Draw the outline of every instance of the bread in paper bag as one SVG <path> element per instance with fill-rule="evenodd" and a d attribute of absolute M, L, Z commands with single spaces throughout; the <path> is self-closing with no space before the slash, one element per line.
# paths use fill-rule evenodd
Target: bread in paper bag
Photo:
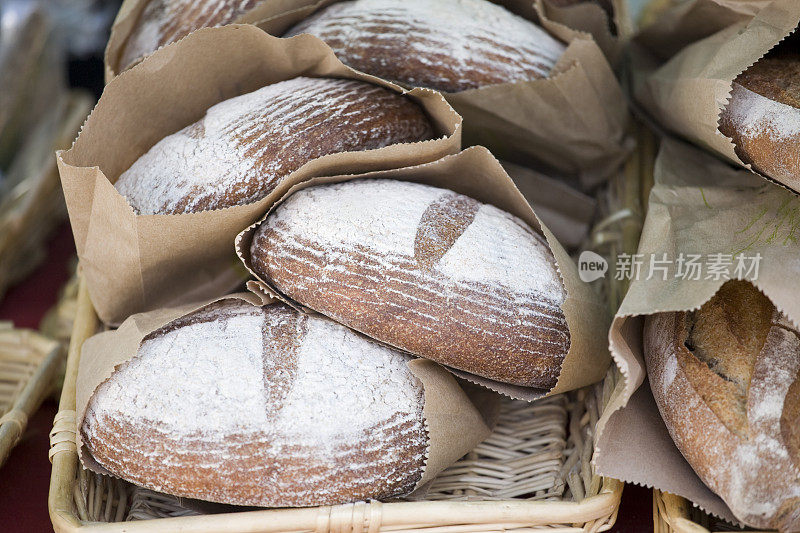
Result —
<path fill-rule="evenodd" d="M 475 147 L 424 165 L 378 172 L 320 177 L 295 185 L 261 220 L 236 236 L 236 252 L 255 279 L 247 287 L 264 301 L 275 298 L 301 309 L 325 303 L 324 313 L 381 341 L 445 363 L 454 375 L 511 397 L 529 400 L 578 388 L 603 379 L 609 362 L 605 338 L 608 326 L 607 307 L 592 286 L 580 280 L 577 266 L 547 226 L 540 220 L 498 161 L 484 147 Z M 307 221 L 296 213 L 291 218 L 297 230 L 286 227 L 258 242 L 280 256 L 273 260 L 256 241 L 256 236 L 276 212 L 307 190 L 309 198 L 324 189 L 337 192 L 318 205 Z M 336 198 L 349 181 L 355 191 L 360 182 L 387 182 L 363 187 L 367 195 Z M 286 281 L 282 288 L 298 296 L 298 302 L 258 272 Z M 313 284 L 328 289 L 320 292 L 296 275 L 316 273 Z M 303 270 L 277 272 L 277 261 Z M 541 386 L 512 385 L 516 383 L 551 383 Z"/>
<path fill-rule="evenodd" d="M 448 92 L 456 92 L 501 83 L 547 78 L 566 47 L 539 26 L 487 0 L 407 0 L 401 3 L 390 0 L 349 0 L 332 4 L 320 10 L 287 31 L 285 37 L 306 33 L 317 36 L 327 43 L 345 64 L 362 71 L 409 86 L 420 86 Z"/>
<path fill-rule="evenodd" d="M 319 40 L 308 35 L 289 40 L 272 37 L 253 25 L 235 25 L 201 29 L 159 50 L 109 83 L 70 151 L 59 152 L 57 160 L 78 254 L 97 315 L 106 323 L 118 324 L 133 313 L 220 296 L 235 288 L 247 276 L 238 268 L 232 241 L 240 231 L 259 219 L 293 184 L 320 174 L 357 172 L 400 167 L 436 160 L 460 147 L 460 118 L 439 94 L 427 89 L 406 90 L 348 68 Z M 232 114 L 217 112 L 250 100 L 257 91 L 275 96 L 279 92 L 295 111 L 282 113 L 271 99 L 255 115 L 229 125 Z M 297 87 L 297 83 L 357 87 L 350 104 L 315 92 L 279 90 Z M 135 165 L 142 184 L 123 187 L 131 203 L 114 186 Z M 210 191 L 184 190 L 191 181 L 210 182 Z M 427 120 L 431 138 L 420 142 L 391 142 L 425 136 Z M 296 105 L 307 101 L 310 94 L 320 98 L 307 107 Z M 130 205 L 146 199 L 139 214 Z M 171 200 L 165 206 L 167 189 Z"/>
<path fill-rule="evenodd" d="M 107 472 L 147 488 L 183 497 L 231 504 L 275 507 L 329 505 L 368 499 L 383 499 L 408 494 L 488 434 L 483 420 L 450 375 L 433 363 L 420 361 L 371 340 L 325 318 L 300 313 L 278 302 L 260 308 L 233 297 L 211 303 L 170 321 L 145 335 L 137 345 L 129 331 L 155 321 L 145 313 L 119 329 L 86 341 L 79 378 L 79 421 L 82 456 L 92 469 Z M 448 406 L 429 405 L 428 392 L 447 400 Z M 462 437 L 441 420 L 450 415 Z M 124 346 L 138 346 L 134 353 L 112 353 Z M 106 341 L 112 349 L 101 348 Z"/>
<path fill-rule="evenodd" d="M 282 180 L 308 162 L 328 154 L 375 149 L 395 144 L 429 140 L 433 135 L 434 129 L 420 106 L 404 96 L 385 88 L 360 81 L 325 78 L 310 78 L 302 76 L 273 84 L 212 106 L 202 119 L 159 141 L 118 178 L 114 186 L 139 214 L 179 214 L 248 204 L 261 200 L 277 187 Z"/>
<path fill-rule="evenodd" d="M 381 341 L 448 366 L 505 383 L 546 388 L 553 388 L 570 345 L 569 329 L 561 307 L 567 295 L 552 253 L 545 239 L 519 219 L 495 207 L 447 190 L 418 183 L 392 180 L 355 180 L 342 183 L 312 187 L 298 191 L 277 207 L 258 228 L 251 245 L 250 258 L 258 276 L 295 301 Z"/>
<path fill-rule="evenodd" d="M 647 317 L 644 332 L 644 352 L 652 392 L 675 444 L 703 481 L 723 498 L 737 518 L 752 527 L 778 529 L 783 532 L 800 530 L 800 332 L 760 291 L 747 281 L 728 281 L 714 297 L 695 312 L 661 313 Z"/>
<path fill-rule="evenodd" d="M 788 184 L 797 189 L 800 183 L 800 52 L 784 49 L 768 54 L 738 76 L 733 82 L 733 87 L 728 105 L 721 112 L 719 128 L 720 132 L 731 138 L 736 148 L 736 153 L 744 162 L 752 164 L 755 169 L 780 182 Z"/>
<path fill-rule="evenodd" d="M 357 68 L 398 82 L 407 87 L 423 86 L 438 87 L 464 119 L 464 144 L 486 146 L 503 159 L 569 178 L 580 178 L 583 185 L 590 186 L 601 182 L 619 167 L 629 149 L 626 139 L 627 108 L 623 94 L 606 57 L 591 34 L 545 19 L 537 2 L 520 0 L 447 0 L 400 2 L 381 0 L 344 1 L 320 0 L 310 6 L 306 0 L 287 1 L 266 10 L 257 25 L 272 35 L 300 37 L 305 31 L 323 38 L 345 62 Z M 596 6 L 590 6 L 598 16 L 604 13 Z"/>

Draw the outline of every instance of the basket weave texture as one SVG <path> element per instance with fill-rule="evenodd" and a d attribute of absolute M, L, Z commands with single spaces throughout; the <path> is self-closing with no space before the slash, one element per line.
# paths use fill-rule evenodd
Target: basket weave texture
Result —
<path fill-rule="evenodd" d="M 728 532 L 751 533 L 778 533 L 776 532 L 762 532 L 762 530 L 743 529 L 707 514 L 702 511 L 687 500 L 679 496 L 653 489 L 654 533 L 721 533 Z"/>
<path fill-rule="evenodd" d="M 10 452 L 24 432 L 28 419 L 36 410 L 53 385 L 53 380 L 63 356 L 59 344 L 33 331 L 13 328 L 9 322 L 1 322 L 0 327 L 0 466 L 4 463 Z"/>

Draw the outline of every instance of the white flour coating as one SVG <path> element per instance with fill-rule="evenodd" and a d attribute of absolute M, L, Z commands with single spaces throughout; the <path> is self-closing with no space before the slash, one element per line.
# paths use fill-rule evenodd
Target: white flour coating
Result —
<path fill-rule="evenodd" d="M 263 327 L 282 318 L 268 313 L 252 313 L 253 306 L 242 302 L 232 318 L 184 326 L 144 342 L 135 358 L 121 366 L 96 392 L 87 411 L 89 418 L 103 414 L 156 424 L 180 435 L 203 434 L 211 436 L 240 431 L 266 435 L 292 443 L 299 439 L 325 445 L 373 427 L 399 413 L 412 417 L 420 413 L 421 387 L 406 366 L 409 357 L 368 339 L 324 318 L 308 316 L 296 358 L 296 377 L 277 415 L 271 414 L 273 399 L 264 396 L 264 360 L 283 357 L 280 353 L 264 353 Z"/>
<path fill-rule="evenodd" d="M 331 321 L 319 318 L 311 318 L 297 357 L 297 375 L 302 377 L 291 390 L 284 401 L 284 407 L 275 421 L 273 431 L 284 436 L 289 442 L 334 448 L 341 439 L 350 439 L 349 435 L 367 430 L 401 413 L 409 419 L 417 417 L 420 409 L 420 385 L 405 364 L 410 359 L 394 350 L 382 346 Z M 367 373 L 372 377 L 364 382 L 356 377 Z"/>
<path fill-rule="evenodd" d="M 734 83 L 729 105 L 727 109 L 732 121 L 745 136 L 753 136 L 765 134 L 776 140 L 791 138 L 800 134 L 800 109 L 765 97 L 749 90 L 738 84 Z"/>
<path fill-rule="evenodd" d="M 259 0 L 150 0 L 143 10 L 123 49 L 119 65 L 123 70 L 141 58 L 150 54 L 162 46 L 177 41 L 192 31 L 204 27 L 215 27 L 230 23 L 254 7 Z"/>
<path fill-rule="evenodd" d="M 491 83 L 501 83 L 547 77 L 565 49 L 564 45 L 549 35 L 545 30 L 493 3 L 482 0 L 357 0 L 337 3 L 313 15 L 290 30 L 287 36 L 310 32 L 330 44 L 341 61 L 371 73 L 379 73 L 408 85 L 420 85 L 443 90 L 463 90 L 479 86 L 472 77 L 495 73 Z M 415 64 L 423 71 L 416 77 L 407 70 L 397 73 L 398 64 Z M 400 75 L 390 76 L 391 71 Z"/>
<path fill-rule="evenodd" d="M 409 491 L 421 473 L 427 443 L 422 410 L 424 402 L 422 385 L 407 367 L 408 356 L 370 340 L 324 318 L 301 315 L 280 304 L 259 309 L 244 302 L 228 301 L 225 316 L 159 333 L 143 343 L 136 357 L 121 366 L 91 397 L 82 426 L 84 441 L 100 464 L 129 481 L 171 494 L 244 505 L 285 506 L 329 504 L 372 497 L 385 497 Z M 196 484 L 199 479 L 206 480 L 199 490 Z M 125 434 L 113 434 L 118 425 Z"/>
<path fill-rule="evenodd" d="M 191 212 L 250 203 L 264 197 L 287 175 L 310 159 L 334 152 L 381 147 L 392 143 L 425 138 L 409 123 L 391 119 L 382 127 L 375 126 L 375 120 L 386 116 L 401 97 L 378 86 L 352 80 L 299 77 L 263 87 L 253 92 L 223 101 L 208 109 L 203 119 L 161 140 L 119 176 L 115 186 L 139 214 Z M 326 143 L 319 143 L 317 132 L 340 137 Z M 228 194 L 236 197 L 226 200 Z"/>
<path fill-rule="evenodd" d="M 132 421 L 148 421 L 178 435 L 203 434 L 210 435 L 235 431 L 258 431 L 267 420 L 266 405 L 263 393 L 263 342 L 261 330 L 264 320 L 261 316 L 242 313 L 227 320 L 188 325 L 142 343 L 136 357 L 119 368 L 115 374 L 98 388 L 87 411 L 89 420 L 94 416 L 123 417 Z M 234 375 L 237 379 L 223 379 Z"/>
<path fill-rule="evenodd" d="M 362 245 L 372 249 L 388 268 L 400 261 L 415 256 L 415 242 L 423 213 L 432 204 L 445 195 L 453 195 L 451 191 L 417 183 L 381 179 L 377 180 L 358 180 L 304 189 L 294 194 L 268 217 L 265 223 L 267 227 L 290 225 L 292 234 L 306 237 L 335 254 L 335 249 Z M 456 283 L 480 283 L 502 286 L 516 293 L 540 295 L 560 304 L 566 295 L 554 263 L 542 238 L 536 235 L 519 219 L 491 205 L 482 203 L 473 221 L 438 262 L 434 265 L 434 269 Z"/>

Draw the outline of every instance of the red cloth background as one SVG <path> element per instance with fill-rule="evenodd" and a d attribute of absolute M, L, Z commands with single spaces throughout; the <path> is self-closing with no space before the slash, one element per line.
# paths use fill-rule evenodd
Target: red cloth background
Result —
<path fill-rule="evenodd" d="M 49 398 L 30 420 L 26 432 L 0 471 L 0 533 L 45 533 L 52 530 L 47 508 L 47 500 L 50 472 L 50 464 L 48 459 L 49 433 L 57 408 L 57 400 Z M 44 263 L 23 282 L 9 290 L 0 304 L 0 320 L 12 320 L 17 327 L 36 328 L 47 310 L 57 301 L 59 289 L 70 278 L 69 263 L 75 252 L 72 236 L 68 226 L 64 225 L 56 233 L 48 245 L 48 256 Z M 653 531 L 651 491 L 642 487 L 625 486 L 622 502 L 617 521 L 612 531 L 620 533 L 643 533 Z"/>

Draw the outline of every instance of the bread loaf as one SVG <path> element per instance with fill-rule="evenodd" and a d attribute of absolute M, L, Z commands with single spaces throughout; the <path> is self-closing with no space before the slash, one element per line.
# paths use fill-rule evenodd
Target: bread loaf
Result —
<path fill-rule="evenodd" d="M 724 500 L 738 519 L 751 527 L 800 532 L 800 355 L 800 339 L 797 328 L 761 293 L 747 281 L 729 281 L 699 310 L 693 313 L 664 313 L 648 317 L 645 326 L 645 356 L 652 391 L 666 425 L 678 448 L 702 480 Z"/>
<path fill-rule="evenodd" d="M 215 209 L 251 203 L 268 195 L 285 177 L 313 159 L 332 153 L 374 149 L 397 143 L 421 141 L 433 137 L 433 127 L 420 107 L 410 99 L 383 87 L 353 80 L 299 77 L 261 88 L 254 92 L 226 100 L 208 109 L 204 118 L 163 139 L 155 145 L 117 179 L 115 186 L 139 214 L 174 214 Z"/>
<path fill-rule="evenodd" d="M 545 240 L 522 221 L 503 211 L 454 192 L 426 185 L 385 179 L 367 179 L 302 189 L 278 206 L 255 232 L 251 246 L 250 266 L 262 279 L 296 301 L 376 339 L 436 362 L 492 379 L 524 386 L 553 387 L 571 340 L 561 305 L 566 295 L 553 256 Z"/>
<path fill-rule="evenodd" d="M 746 163 L 750 163 L 757 170 L 772 178 L 796 188 L 800 183 L 800 53 L 782 53 L 776 56 L 763 58 L 739 75 L 734 81 L 729 103 L 720 116 L 719 131 L 732 139 L 737 155 Z"/>
<path fill-rule="evenodd" d="M 372 498 L 381 499 L 409 493 L 421 477 L 429 443 L 423 415 L 423 387 L 407 366 L 408 357 L 323 318 L 300 314 L 281 304 L 258 308 L 238 300 L 226 300 L 206 307 L 153 332 L 142 341 L 136 357 L 121 365 L 95 392 L 89 402 L 81 429 L 83 441 L 95 460 L 113 474 L 141 486 L 174 495 L 230 504 L 276 507 L 330 505 Z"/>
<path fill-rule="evenodd" d="M 288 31 L 286 37 L 306 32 L 315 35 L 327 43 L 343 62 L 356 69 L 409 86 L 420 86 L 448 92 L 455 92 L 508 82 L 533 80 L 547 77 L 565 49 L 564 45 L 536 25 L 486 0 L 408 0 L 401 2 L 390 0 L 356 0 L 336 3 L 318 12 Z"/>
<path fill-rule="evenodd" d="M 179 40 L 198 28 L 219 26 L 231 23 L 249 11 L 263 0 L 149 0 L 141 12 L 122 49 L 118 63 L 118 72 L 126 70 L 161 47 Z"/>

